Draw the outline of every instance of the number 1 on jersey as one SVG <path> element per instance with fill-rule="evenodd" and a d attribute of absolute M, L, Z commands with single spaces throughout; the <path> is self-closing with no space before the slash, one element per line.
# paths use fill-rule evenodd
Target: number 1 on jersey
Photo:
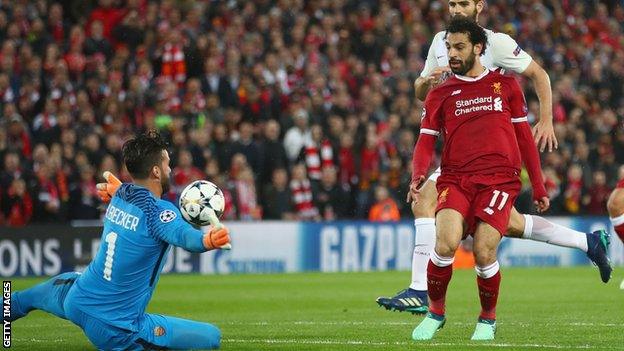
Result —
<path fill-rule="evenodd" d="M 111 281 L 112 277 L 113 260 L 114 256 L 115 245 L 117 238 L 117 233 L 111 232 L 106 235 L 105 240 L 108 246 L 107 247 L 105 263 L 104 265 L 103 278 L 108 281 Z"/>

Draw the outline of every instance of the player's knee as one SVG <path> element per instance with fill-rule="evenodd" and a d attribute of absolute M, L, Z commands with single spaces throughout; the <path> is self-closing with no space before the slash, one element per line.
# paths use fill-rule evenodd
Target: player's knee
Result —
<path fill-rule="evenodd" d="M 444 241 L 436 243 L 435 250 L 437 254 L 443 257 L 454 257 L 456 251 L 460 243 L 442 242 Z"/>
<path fill-rule="evenodd" d="M 624 190 L 615 189 L 611 194 L 608 200 L 607 205 L 607 209 L 610 217 L 616 217 L 624 214 Z"/>
<path fill-rule="evenodd" d="M 484 267 L 489 265 L 495 262 L 497 258 L 496 257 L 496 252 L 497 251 L 493 250 L 481 249 L 483 250 L 475 250 L 474 253 L 475 262 L 477 266 Z"/>

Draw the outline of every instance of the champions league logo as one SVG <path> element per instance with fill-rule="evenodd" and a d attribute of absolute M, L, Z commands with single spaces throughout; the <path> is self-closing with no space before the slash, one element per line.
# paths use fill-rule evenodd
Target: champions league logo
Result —
<path fill-rule="evenodd" d="M 168 210 L 164 210 L 159 215 L 161 222 L 166 223 L 173 221 L 177 216 L 174 211 Z"/>

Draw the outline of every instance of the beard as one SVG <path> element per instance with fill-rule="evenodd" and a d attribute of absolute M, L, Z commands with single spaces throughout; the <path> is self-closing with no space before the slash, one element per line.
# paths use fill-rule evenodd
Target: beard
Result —
<path fill-rule="evenodd" d="M 473 13 L 468 15 L 469 16 L 465 16 L 461 14 L 458 14 L 452 17 L 462 16 L 460 17 L 465 17 L 471 19 L 476 22 L 477 22 L 478 13 L 476 9 L 476 7 Z"/>
<path fill-rule="evenodd" d="M 457 75 L 464 75 L 473 68 L 473 67 L 475 63 L 475 58 L 476 56 L 473 52 L 466 60 L 461 62 L 459 66 L 456 68 L 451 67 L 452 72 Z"/>
<path fill-rule="evenodd" d="M 160 183 L 161 183 L 162 193 L 162 194 L 166 194 L 170 189 L 171 188 L 170 183 L 170 177 L 162 177 Z M 162 172 L 163 174 L 165 173 L 163 172 Z"/>

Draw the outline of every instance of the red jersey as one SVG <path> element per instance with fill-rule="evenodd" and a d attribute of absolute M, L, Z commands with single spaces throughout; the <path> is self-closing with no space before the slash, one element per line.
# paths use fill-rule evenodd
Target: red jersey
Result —
<path fill-rule="evenodd" d="M 526 122 L 527 108 L 522 90 L 515 79 L 486 69 L 484 73 L 475 78 L 459 76 L 454 76 L 428 93 L 424 108 L 420 133 L 437 136 L 442 134 L 444 139 L 444 148 L 441 161 L 442 172 L 458 174 L 488 174 L 509 171 L 519 172 L 521 168 L 521 155 L 512 122 Z"/>
<path fill-rule="evenodd" d="M 428 93 L 424 108 L 420 134 L 414 153 L 412 176 L 414 180 L 425 176 L 430 164 L 434 147 L 434 137 L 442 134 L 444 138 L 444 148 L 441 161 L 442 174 L 465 175 L 504 173 L 519 173 L 523 159 L 527 168 L 533 189 L 533 196 L 536 200 L 546 196 L 539 157 L 526 116 L 527 108 L 522 90 L 514 78 L 487 69 L 477 77 L 454 76 Z"/>

